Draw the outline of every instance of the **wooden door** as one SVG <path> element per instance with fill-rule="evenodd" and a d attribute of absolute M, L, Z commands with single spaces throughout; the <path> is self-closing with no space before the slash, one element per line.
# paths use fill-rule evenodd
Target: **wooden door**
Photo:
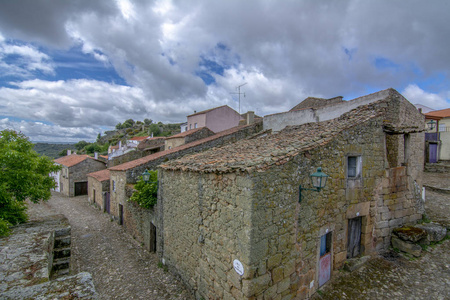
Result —
<path fill-rule="evenodd" d="M 121 204 L 119 204 L 119 225 L 123 225 L 123 205 Z"/>
<path fill-rule="evenodd" d="M 331 276 L 331 249 L 332 237 L 331 232 L 329 232 L 321 237 L 320 240 L 320 247 L 319 270 L 319 287 L 326 283 L 330 278 Z"/>
<path fill-rule="evenodd" d="M 75 185 L 75 196 L 83 195 L 87 195 L 88 194 L 88 190 L 87 185 L 88 187 L 88 182 L 76 182 Z"/>
<path fill-rule="evenodd" d="M 108 192 L 105 193 L 104 202 L 104 211 L 108 213 L 109 215 L 110 213 L 110 193 Z"/>
<path fill-rule="evenodd" d="M 360 254 L 361 244 L 361 233 L 362 217 L 356 217 L 358 218 L 349 219 L 348 222 L 348 233 L 347 254 L 347 258 L 352 258 L 357 256 Z"/>
<path fill-rule="evenodd" d="M 429 146 L 429 162 L 432 163 L 437 163 L 438 160 L 437 155 L 438 144 L 434 143 L 430 143 Z"/>

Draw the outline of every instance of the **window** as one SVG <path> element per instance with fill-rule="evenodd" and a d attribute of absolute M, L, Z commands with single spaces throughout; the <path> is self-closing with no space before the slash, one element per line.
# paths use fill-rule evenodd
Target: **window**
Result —
<path fill-rule="evenodd" d="M 320 241 L 320 256 L 322 256 L 330 252 L 331 251 L 332 239 L 331 240 L 332 236 L 330 231 L 329 233 L 325 234 L 326 235 L 321 236 Z"/>
<path fill-rule="evenodd" d="M 190 124 L 189 127 L 189 129 L 192 129 L 192 124 Z"/>
<path fill-rule="evenodd" d="M 185 128 L 185 131 L 189 130 L 188 129 L 187 125 Z"/>
<path fill-rule="evenodd" d="M 195 123 L 194 126 L 194 128 L 197 128 L 197 123 Z"/>
<path fill-rule="evenodd" d="M 112 189 L 115 193 L 116 189 L 116 184 L 114 180 L 112 182 Z"/>
<path fill-rule="evenodd" d="M 361 157 L 359 156 L 348 156 L 347 159 L 347 178 L 359 178 L 361 175 Z"/>

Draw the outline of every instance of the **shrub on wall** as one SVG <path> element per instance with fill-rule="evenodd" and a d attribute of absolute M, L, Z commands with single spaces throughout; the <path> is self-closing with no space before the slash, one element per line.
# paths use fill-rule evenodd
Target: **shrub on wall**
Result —
<path fill-rule="evenodd" d="M 134 201 L 140 206 L 144 208 L 149 209 L 153 207 L 157 202 L 157 192 L 158 188 L 157 175 L 157 171 L 149 171 L 150 175 L 150 180 L 146 183 L 142 178 L 136 183 L 134 187 L 136 191 L 132 195 L 129 200 Z"/>

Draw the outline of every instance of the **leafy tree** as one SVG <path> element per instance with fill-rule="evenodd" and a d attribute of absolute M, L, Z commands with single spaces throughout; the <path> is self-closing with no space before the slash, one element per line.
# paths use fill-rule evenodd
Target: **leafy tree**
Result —
<path fill-rule="evenodd" d="M 119 130 L 123 128 L 121 123 L 120 122 L 114 127 Z"/>
<path fill-rule="evenodd" d="M 152 123 L 154 124 L 151 124 L 149 130 L 151 134 L 152 132 L 154 136 L 159 136 L 161 132 L 160 127 L 156 124 Z"/>
<path fill-rule="evenodd" d="M 144 122 L 147 126 L 148 125 L 152 124 L 152 120 L 147 118 L 145 120 L 144 118 Z"/>
<path fill-rule="evenodd" d="M 49 173 L 57 171 L 61 168 L 54 164 L 52 160 L 45 156 L 39 156 L 33 149 L 33 145 L 24 134 L 9 130 L 2 130 L 0 134 L 0 236 L 8 235 L 9 227 L 27 220 L 25 199 L 37 203 L 41 200 L 48 200 L 51 196 L 50 189 L 55 187 L 55 183 L 53 178 L 49 176 Z"/>
<path fill-rule="evenodd" d="M 67 151 L 71 149 L 66 148 L 66 149 L 61 150 L 58 154 L 59 157 L 66 156 L 67 156 Z"/>
<path fill-rule="evenodd" d="M 100 132 L 97 136 L 96 142 L 99 143 L 101 138 L 101 134 Z"/>
<path fill-rule="evenodd" d="M 152 208 L 157 202 L 157 192 L 158 188 L 157 175 L 157 171 L 149 171 L 150 175 L 150 179 L 147 183 L 143 181 L 142 176 L 140 179 L 135 185 L 134 187 L 136 190 L 130 198 L 129 201 L 134 201 L 140 206 L 147 209 Z"/>
<path fill-rule="evenodd" d="M 86 146 L 90 144 L 90 143 L 87 142 L 83 140 L 81 141 L 77 142 L 79 143 L 74 144 L 75 147 L 78 151 L 81 150 L 86 147 Z"/>
<path fill-rule="evenodd" d="M 130 119 L 126 120 L 122 125 L 122 128 L 128 128 L 133 127 L 133 126 L 135 123 L 136 122 L 132 119 Z"/>

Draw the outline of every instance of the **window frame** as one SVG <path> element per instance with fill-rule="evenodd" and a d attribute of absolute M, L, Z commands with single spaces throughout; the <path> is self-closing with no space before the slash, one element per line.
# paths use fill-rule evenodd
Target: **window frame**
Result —
<path fill-rule="evenodd" d="M 350 154 L 346 156 L 346 178 L 351 180 L 358 179 L 362 178 L 362 156 L 360 155 Z M 352 166 L 352 172 L 351 172 L 353 175 L 353 167 L 354 169 L 354 176 L 350 176 L 350 159 L 354 159 L 353 158 L 355 159 L 355 166 Z"/>

